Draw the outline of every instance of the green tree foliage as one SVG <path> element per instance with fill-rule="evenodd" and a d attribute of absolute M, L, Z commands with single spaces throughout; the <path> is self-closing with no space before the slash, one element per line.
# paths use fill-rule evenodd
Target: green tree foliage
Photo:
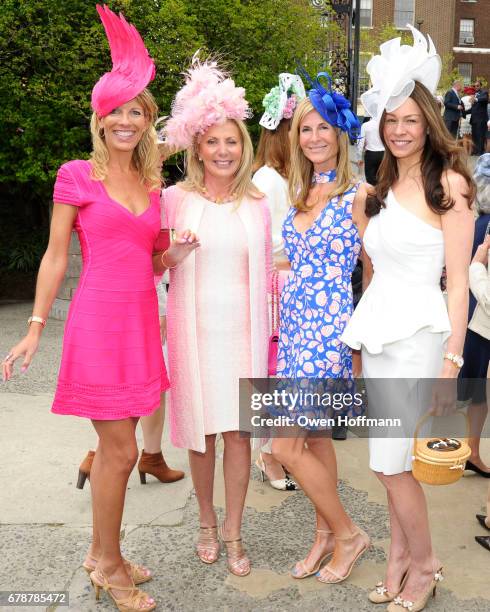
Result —
<path fill-rule="evenodd" d="M 3 0 L 0 16 L 0 194 L 3 203 L 0 209 L 0 223 L 15 215 L 25 224 L 46 226 L 53 183 L 57 168 L 66 160 L 88 156 L 90 149 L 89 123 L 90 119 L 90 92 L 96 81 L 111 65 L 107 42 L 93 2 L 85 0 Z M 284 70 L 294 70 L 296 57 L 308 63 L 328 33 L 328 28 L 322 28 L 317 14 L 306 0 L 115 0 L 107 2 L 110 8 L 122 12 L 137 27 L 157 65 L 157 77 L 150 87 L 159 104 L 162 114 L 168 114 L 173 96 L 182 83 L 181 73 L 196 50 L 201 48 L 204 55 L 213 52 L 222 54 L 238 84 L 246 86 L 248 98 L 256 114 L 260 113 L 262 96 L 276 83 L 277 74 Z"/>

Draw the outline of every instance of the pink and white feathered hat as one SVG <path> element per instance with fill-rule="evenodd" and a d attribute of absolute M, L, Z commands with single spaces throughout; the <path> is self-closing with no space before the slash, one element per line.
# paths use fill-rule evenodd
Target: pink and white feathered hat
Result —
<path fill-rule="evenodd" d="M 110 47 L 113 66 L 111 71 L 104 74 L 95 85 L 92 91 L 91 106 L 99 117 L 106 116 L 114 109 L 138 96 L 155 77 L 155 65 L 147 50 L 141 37 L 135 27 L 127 22 L 121 13 L 119 17 L 106 6 L 97 5 L 96 8 L 104 26 Z"/>
<path fill-rule="evenodd" d="M 245 97 L 245 89 L 237 86 L 218 66 L 216 61 L 207 60 L 202 62 L 198 59 L 198 52 L 194 55 L 190 69 L 185 73 L 185 84 L 176 95 L 172 105 L 171 117 L 167 120 L 164 130 L 166 142 L 178 150 L 187 149 L 192 145 L 195 136 L 203 133 L 213 125 L 224 123 L 227 119 L 243 120 L 252 115 Z"/>

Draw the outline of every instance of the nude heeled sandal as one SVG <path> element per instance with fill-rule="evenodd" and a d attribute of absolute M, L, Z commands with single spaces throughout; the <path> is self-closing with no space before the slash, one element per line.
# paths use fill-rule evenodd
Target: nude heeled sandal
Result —
<path fill-rule="evenodd" d="M 129 576 L 133 581 L 135 585 L 139 585 L 145 583 L 153 578 L 152 573 L 147 568 L 142 565 L 131 562 L 123 558 L 123 561 Z M 96 564 L 90 564 L 85 560 L 82 565 L 85 570 L 89 576 L 96 568 Z M 98 559 L 91 556 L 90 558 L 97 563 Z"/>
<path fill-rule="evenodd" d="M 213 526 L 211 527 L 200 527 L 200 533 L 196 549 L 197 554 L 200 560 L 205 563 L 211 564 L 217 561 L 219 557 L 220 546 L 217 534 L 217 526 Z"/>
<path fill-rule="evenodd" d="M 133 586 L 125 587 L 120 586 L 109 583 L 105 575 L 99 570 L 95 570 L 90 574 L 90 578 L 95 590 L 96 600 L 99 600 L 101 588 L 107 592 L 120 612 L 148 612 L 156 608 L 156 602 L 149 603 L 149 597 L 147 593 Z M 110 589 L 127 592 L 129 596 L 122 598 L 116 598 Z M 145 602 L 150 605 L 140 605 Z"/>
<path fill-rule="evenodd" d="M 376 584 L 375 589 L 368 594 L 368 598 L 370 602 L 375 604 L 388 603 L 394 600 L 397 595 L 402 591 L 408 576 L 408 571 L 403 575 L 399 590 L 395 593 L 389 592 L 382 581 L 381 581 Z"/>
<path fill-rule="evenodd" d="M 306 565 L 306 558 L 298 562 L 290 573 L 291 576 L 296 579 L 303 579 L 318 573 L 319 570 L 324 561 L 334 553 L 332 552 L 328 552 L 319 559 L 313 568 L 309 570 Z M 328 530 L 320 529 L 316 529 L 316 533 L 330 535 L 334 533 Z M 298 566 L 302 572 L 301 574 L 295 571 Z"/>
<path fill-rule="evenodd" d="M 368 549 L 371 545 L 369 536 L 360 528 L 356 528 L 355 532 L 349 536 L 341 537 L 336 537 L 336 541 L 345 541 L 354 539 L 357 535 L 363 535 L 367 541 L 351 562 L 345 574 L 341 575 L 329 565 L 324 567 L 322 571 L 327 571 L 334 576 L 334 580 L 324 579 L 319 571 L 317 575 L 317 581 L 328 584 L 336 584 L 344 581 L 349 577 L 356 562 Z"/>
<path fill-rule="evenodd" d="M 403 610 L 407 610 L 410 612 L 420 612 L 425 608 L 432 593 L 433 598 L 436 594 L 437 583 L 443 580 L 442 567 L 436 571 L 427 591 L 416 601 L 404 600 L 401 596 L 397 596 L 389 605 L 387 608 L 387 612 L 400 612 Z"/>
<path fill-rule="evenodd" d="M 242 539 L 238 538 L 233 540 L 225 540 L 223 532 L 223 524 L 221 524 L 219 528 L 219 536 L 226 548 L 227 564 L 229 571 L 236 576 L 241 577 L 247 576 L 251 570 L 250 561 L 246 554 L 242 544 Z"/>

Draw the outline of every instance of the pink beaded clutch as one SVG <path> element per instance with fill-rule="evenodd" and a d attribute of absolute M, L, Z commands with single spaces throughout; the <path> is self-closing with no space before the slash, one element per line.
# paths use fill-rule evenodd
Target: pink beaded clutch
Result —
<path fill-rule="evenodd" d="M 278 353 L 279 331 L 280 322 L 279 305 L 280 294 L 279 293 L 279 275 L 278 271 L 273 271 L 272 276 L 271 314 L 271 322 L 272 332 L 269 339 L 268 362 L 268 372 L 269 376 L 275 376 L 277 372 L 277 359 Z"/>

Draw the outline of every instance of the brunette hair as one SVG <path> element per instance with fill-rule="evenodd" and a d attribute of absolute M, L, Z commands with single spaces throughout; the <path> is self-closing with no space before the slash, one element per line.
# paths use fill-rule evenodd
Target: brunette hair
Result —
<path fill-rule="evenodd" d="M 134 100 L 142 106 L 149 124 L 133 153 L 132 161 L 139 174 L 141 182 L 151 191 L 160 188 L 161 180 L 158 170 L 159 154 L 156 131 L 154 126 L 158 113 L 158 107 L 152 95 L 148 89 L 144 89 Z M 93 179 L 103 181 L 107 174 L 107 166 L 109 159 L 109 152 L 106 146 L 104 132 L 100 124 L 97 114 L 93 112 L 90 125 L 93 148 L 90 159 L 92 170 L 91 174 Z"/>
<path fill-rule="evenodd" d="M 308 113 L 315 110 L 309 98 L 305 98 L 298 105 L 293 117 L 291 128 L 291 169 L 289 179 L 289 195 L 294 207 L 300 211 L 309 211 L 306 202 L 311 185 L 314 170 L 312 162 L 305 157 L 300 145 L 300 131 L 301 123 Z M 349 138 L 346 132 L 342 131 L 338 128 L 332 128 L 336 132 L 338 141 L 337 170 L 337 186 L 328 196 L 328 200 L 345 192 L 352 185 L 352 174 L 349 156 Z"/>
<path fill-rule="evenodd" d="M 238 203 L 246 196 L 258 199 L 264 198 L 262 194 L 253 183 L 251 179 L 253 162 L 253 145 L 245 123 L 241 120 L 230 119 L 238 128 L 242 142 L 242 154 L 238 170 L 233 180 L 231 187 L 231 192 L 235 193 L 237 197 Z M 201 192 L 204 186 L 204 166 L 202 161 L 199 161 L 198 149 L 201 136 L 194 137 L 193 145 L 185 152 L 185 159 L 186 175 L 184 181 L 178 184 L 186 191 L 194 191 Z"/>
<path fill-rule="evenodd" d="M 448 170 L 452 170 L 463 176 L 467 183 L 468 189 L 465 195 L 470 209 L 476 193 L 474 182 L 466 166 L 466 154 L 461 145 L 457 144 L 446 128 L 435 100 L 429 90 L 422 84 L 416 81 L 414 89 L 410 97 L 418 104 L 427 124 L 427 135 L 420 161 L 425 198 L 430 209 L 437 214 L 442 215 L 455 205 L 455 201 L 449 194 L 445 194 L 442 182 L 442 175 Z M 399 176 L 398 171 L 397 159 L 391 152 L 384 138 L 384 129 L 386 118 L 386 110 L 381 117 L 379 128 L 380 137 L 385 147 L 385 153 L 378 171 L 378 179 L 375 194 L 367 197 L 365 214 L 369 217 L 376 216 L 385 205 L 384 201 L 391 186 L 395 183 Z"/>
<path fill-rule="evenodd" d="M 282 119 L 275 130 L 270 130 L 262 127 L 259 141 L 256 153 L 253 169 L 254 172 L 265 165 L 273 168 L 282 176 L 287 179 L 289 174 L 290 166 L 290 151 L 289 130 L 291 123 L 291 119 Z"/>

